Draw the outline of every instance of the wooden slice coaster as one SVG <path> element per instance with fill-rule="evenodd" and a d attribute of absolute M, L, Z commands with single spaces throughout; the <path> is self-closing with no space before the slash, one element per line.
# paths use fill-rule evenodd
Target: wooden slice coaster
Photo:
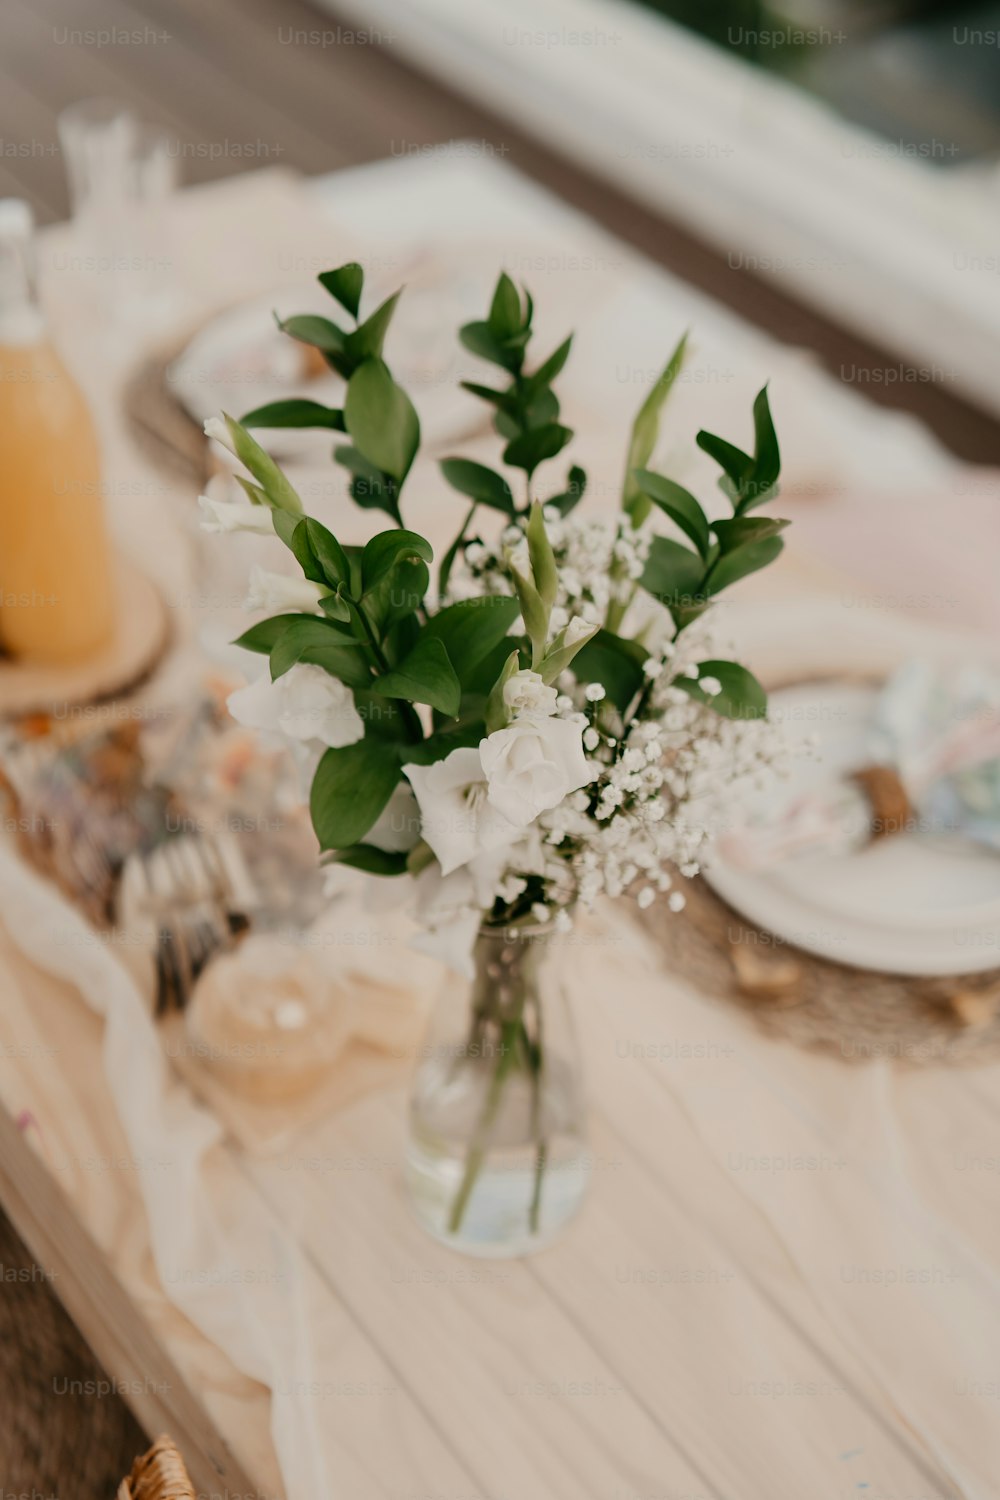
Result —
<path fill-rule="evenodd" d="M 64 711 L 66 706 L 91 703 L 123 694 L 147 677 L 165 653 L 170 633 L 167 608 L 156 586 L 130 561 L 119 554 L 117 566 L 117 627 L 113 638 L 99 653 L 83 662 L 64 666 L 24 662 L 0 656 L 0 719 L 22 718 L 30 714 L 52 714 Z"/>

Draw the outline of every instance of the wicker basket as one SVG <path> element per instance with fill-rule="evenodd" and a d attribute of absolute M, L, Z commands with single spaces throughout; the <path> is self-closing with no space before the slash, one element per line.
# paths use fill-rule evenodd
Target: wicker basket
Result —
<path fill-rule="evenodd" d="M 128 1477 L 122 1480 L 117 1493 L 117 1500 L 195 1500 L 195 1491 L 179 1451 L 169 1437 L 161 1436 L 145 1454 L 137 1458 Z"/>

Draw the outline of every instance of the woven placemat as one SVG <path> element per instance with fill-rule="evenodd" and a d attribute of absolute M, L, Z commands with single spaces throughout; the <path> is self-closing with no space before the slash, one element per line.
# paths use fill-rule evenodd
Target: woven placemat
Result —
<path fill-rule="evenodd" d="M 170 642 L 171 624 L 167 605 L 154 583 L 127 557 L 120 553 L 117 559 L 117 622 L 113 637 L 90 658 L 67 665 L 39 663 L 0 657 L 0 720 L 48 714 L 64 718 L 69 707 L 94 704 L 125 696 L 148 678 L 164 656 Z"/>
<path fill-rule="evenodd" d="M 669 915 L 653 906 L 638 918 L 663 954 L 669 970 L 708 998 L 734 1003 L 749 1013 L 767 1034 L 803 1047 L 833 1053 L 848 1063 L 887 1059 L 913 1065 L 988 1063 L 1000 1059 L 1000 968 L 977 974 L 924 980 L 879 973 L 843 965 L 812 955 L 745 921 L 699 878 L 686 884 L 687 906 L 681 915 Z"/>

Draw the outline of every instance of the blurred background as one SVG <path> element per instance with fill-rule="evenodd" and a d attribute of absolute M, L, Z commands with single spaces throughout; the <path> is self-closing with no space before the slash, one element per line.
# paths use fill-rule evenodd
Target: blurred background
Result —
<path fill-rule="evenodd" d="M 899 143 L 901 152 L 957 166 L 976 162 L 993 176 L 1000 139 L 1000 55 L 995 44 L 970 44 L 971 35 L 995 33 L 1000 22 L 1000 7 L 990 4 L 965 5 L 954 0 L 787 0 L 774 4 L 685 0 L 648 0 L 650 8 L 764 69 L 786 78 L 837 109 L 846 119 Z M 828 45 L 834 32 L 839 46 Z"/>
<path fill-rule="evenodd" d="M 42 223 L 65 218 L 70 204 L 56 116 L 81 99 L 111 96 L 166 133 L 178 178 L 187 185 L 279 163 L 312 174 L 468 138 L 547 185 L 634 245 L 785 341 L 813 350 L 834 373 L 848 370 L 872 400 L 918 413 L 956 455 L 985 463 L 1000 457 L 994 365 L 1000 308 L 998 289 L 1000 7 L 929 0 L 785 0 L 768 5 L 736 0 L 371 0 L 308 4 L 305 0 L 102 0 L 7 0 L 0 21 L 0 193 L 27 196 Z"/>

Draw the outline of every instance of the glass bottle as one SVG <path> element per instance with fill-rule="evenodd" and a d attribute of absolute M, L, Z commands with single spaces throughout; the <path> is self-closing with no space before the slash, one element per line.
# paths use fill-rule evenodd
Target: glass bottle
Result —
<path fill-rule="evenodd" d="M 115 606 L 111 557 L 104 516 L 98 447 L 94 426 L 82 394 L 51 345 L 35 290 L 32 217 L 28 204 L 16 199 L 0 200 L 0 431 L 3 435 L 3 462 L 0 466 L 0 646 L 13 657 L 40 663 L 72 663 L 88 658 L 107 643 L 113 632 Z"/>

